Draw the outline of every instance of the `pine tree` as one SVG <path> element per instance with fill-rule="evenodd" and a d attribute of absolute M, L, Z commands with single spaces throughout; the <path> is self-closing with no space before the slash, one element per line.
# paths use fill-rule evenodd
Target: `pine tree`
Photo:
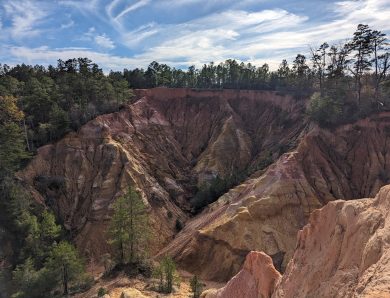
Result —
<path fill-rule="evenodd" d="M 61 281 L 63 289 L 63 295 L 69 295 L 69 284 L 73 281 L 77 280 L 84 272 L 84 265 L 75 248 L 75 247 L 68 242 L 62 240 L 58 245 L 54 246 L 49 257 L 45 267 L 57 278 L 57 281 Z"/>
<path fill-rule="evenodd" d="M 325 42 L 316 50 L 311 49 L 311 53 L 312 55 L 311 59 L 313 63 L 313 66 L 316 70 L 319 80 L 319 88 L 322 95 L 323 93 L 323 83 L 325 75 L 326 63 L 327 52 L 326 51 L 329 47 L 329 45 Z"/>
<path fill-rule="evenodd" d="M 203 286 L 199 279 L 197 275 L 195 275 L 191 278 L 190 283 L 191 290 L 193 294 L 193 298 L 199 298 L 202 292 Z"/>
<path fill-rule="evenodd" d="M 160 262 L 158 266 L 155 268 L 153 276 L 159 280 L 159 284 L 158 291 L 165 293 L 172 293 L 173 289 L 173 286 L 175 281 L 179 281 L 179 277 L 176 271 L 176 265 L 172 258 L 168 256 L 165 256 Z"/>
<path fill-rule="evenodd" d="M 372 30 L 370 36 L 370 40 L 372 47 L 372 49 L 374 56 L 371 62 L 374 63 L 375 88 L 375 97 L 378 101 L 379 91 L 379 87 L 381 82 L 384 78 L 386 76 L 387 68 L 389 68 L 388 61 L 387 63 L 389 53 L 385 53 L 381 54 L 381 52 L 385 47 L 387 39 L 385 34 L 377 30 Z M 385 71 L 383 75 L 383 69 L 381 63 L 382 61 L 386 61 L 384 67 Z"/>
<path fill-rule="evenodd" d="M 23 263 L 18 265 L 14 271 L 12 278 L 14 286 L 17 291 L 10 297 L 15 298 L 39 298 L 43 297 L 43 293 L 47 297 L 51 297 L 50 293 L 56 286 L 55 276 L 52 275 L 45 267 L 38 270 L 34 267 L 34 262 L 30 257 Z"/>
<path fill-rule="evenodd" d="M 362 86 L 361 79 L 365 71 L 369 70 L 372 64 L 369 56 L 373 53 L 373 47 L 371 41 L 371 37 L 372 31 L 368 25 L 359 24 L 354 34 L 353 40 L 349 44 L 350 49 L 355 52 L 354 58 L 355 59 L 352 72 L 355 77 L 355 86 L 357 94 L 357 101 L 360 106 L 361 100 L 361 92 Z"/>
<path fill-rule="evenodd" d="M 141 256 L 141 253 L 147 250 L 146 246 L 149 232 L 148 229 L 148 218 L 145 206 L 138 192 L 131 187 L 129 187 L 127 193 L 117 199 L 113 206 L 114 211 L 108 231 L 110 236 L 109 242 L 113 245 L 119 257 L 119 261 L 122 265 L 128 261 L 133 262 L 138 261 Z"/>
<path fill-rule="evenodd" d="M 8 176 L 18 169 L 21 165 L 22 161 L 30 156 L 25 150 L 24 136 L 19 124 L 23 120 L 24 114 L 18 108 L 16 104 L 16 98 L 9 96 L 0 97 L 0 177 Z"/>

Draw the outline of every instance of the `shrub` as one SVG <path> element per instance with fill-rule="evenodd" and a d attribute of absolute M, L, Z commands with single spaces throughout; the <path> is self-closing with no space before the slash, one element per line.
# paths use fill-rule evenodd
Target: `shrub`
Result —
<path fill-rule="evenodd" d="M 107 294 L 108 294 L 108 292 L 105 288 L 101 287 L 100 287 L 98 291 L 98 297 L 102 297 Z"/>
<path fill-rule="evenodd" d="M 328 96 L 322 96 L 317 92 L 311 96 L 308 108 L 307 109 L 307 113 L 313 121 L 317 122 L 321 126 L 328 126 L 339 123 L 342 117 L 342 106 L 340 102 Z"/>

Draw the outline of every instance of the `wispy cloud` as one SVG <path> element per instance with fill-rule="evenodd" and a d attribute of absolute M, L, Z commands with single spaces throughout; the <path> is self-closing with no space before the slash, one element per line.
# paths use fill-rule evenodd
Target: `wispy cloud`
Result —
<path fill-rule="evenodd" d="M 211 61 L 222 61 L 228 58 L 235 58 L 247 61 L 272 61 L 272 65 L 277 65 L 276 58 L 281 60 L 285 58 L 292 60 L 297 53 L 308 53 L 309 45 L 316 46 L 323 42 L 337 43 L 351 36 L 359 23 L 366 23 L 375 28 L 385 31 L 390 31 L 390 24 L 387 19 L 390 14 L 390 0 L 361 0 L 359 1 L 345 1 L 333 3 L 329 10 L 333 18 L 323 23 L 318 23 L 307 15 L 299 15 L 281 9 L 267 10 L 252 12 L 241 10 L 229 10 L 179 24 L 167 25 L 162 25 L 155 24 L 147 30 L 141 30 L 142 42 L 150 46 L 140 55 L 159 61 L 166 61 L 171 64 L 176 65 L 202 64 Z M 153 35 L 147 33 L 158 31 L 159 41 L 155 40 Z"/>
<path fill-rule="evenodd" d="M 140 8 L 147 5 L 152 1 L 149 0 L 141 0 L 128 6 L 115 17 L 115 20 L 118 20 L 127 14 Z"/>
<path fill-rule="evenodd" d="M 111 49 L 115 48 L 115 45 L 113 41 L 108 37 L 104 34 L 102 35 L 98 35 L 94 37 L 94 39 L 97 45 L 103 48 L 107 49 Z"/>
<path fill-rule="evenodd" d="M 149 33 L 157 31 L 159 32 L 160 41 L 140 55 L 143 58 L 149 57 L 154 60 L 167 62 L 176 65 L 200 64 L 212 61 L 222 61 L 228 58 L 249 59 L 254 60 L 259 53 L 257 44 L 259 37 L 267 33 L 269 34 L 278 29 L 294 28 L 306 21 L 308 17 L 295 15 L 283 10 L 278 9 L 276 10 L 267 10 L 256 12 L 248 12 L 241 10 L 234 10 L 217 13 L 180 24 L 168 25 L 155 25 L 138 29 L 133 35 L 137 35 L 139 32 L 143 36 L 149 37 Z M 268 45 L 270 51 L 273 49 L 272 45 Z"/>
<path fill-rule="evenodd" d="M 156 34 L 161 31 L 162 28 L 158 27 L 155 23 L 148 23 L 150 24 L 143 25 L 136 29 L 128 32 L 123 32 L 122 35 L 122 43 L 128 47 L 133 48 L 137 46 L 143 41 L 148 38 Z"/>
<path fill-rule="evenodd" d="M 11 1 L 3 3 L 3 8 L 7 17 L 11 20 L 11 26 L 3 30 L 7 30 L 12 38 L 17 39 L 33 37 L 40 33 L 42 31 L 37 27 L 47 15 L 47 11 L 42 7 L 37 6 L 34 2 L 27 0 L 23 0 L 19 1 Z"/>
<path fill-rule="evenodd" d="M 89 0 L 85 1 L 73 0 L 60 0 L 58 3 L 61 5 L 74 8 L 78 10 L 84 14 L 94 14 L 99 11 L 100 0 Z"/>
<path fill-rule="evenodd" d="M 2 43 L 10 46 L 0 48 L 1 56 L 14 63 L 28 61 L 39 63 L 48 61 L 55 62 L 57 58 L 88 56 L 107 68 L 119 69 L 126 67 L 144 67 L 153 60 L 179 67 L 185 67 L 192 64 L 199 66 L 210 61 L 220 62 L 230 58 L 257 63 L 269 62 L 272 67 L 276 67 L 282 59 L 292 60 L 298 52 L 308 54 L 309 44 L 315 47 L 323 42 L 337 43 L 351 36 L 359 23 L 365 23 L 376 29 L 390 33 L 390 0 L 342 0 L 316 1 L 306 5 L 304 0 L 288 0 L 273 2 L 262 0 L 179 0 L 93 0 L 89 1 L 69 0 L 58 0 L 59 6 L 48 0 L 0 0 L 0 14 L 2 26 L 0 37 Z M 38 34 L 44 31 L 51 34 Z"/>
<path fill-rule="evenodd" d="M 52 63 L 60 59 L 65 60 L 76 57 L 88 57 L 101 66 L 106 70 L 121 70 L 125 67 L 132 68 L 138 67 L 140 63 L 148 63 L 138 58 L 131 58 L 97 52 L 93 50 L 85 48 L 67 48 L 51 49 L 47 46 L 43 46 L 35 48 L 21 47 L 14 47 L 8 47 L 7 51 L 12 58 L 8 63 L 13 64 L 24 62 L 34 64 L 38 62 L 47 65 Z"/>

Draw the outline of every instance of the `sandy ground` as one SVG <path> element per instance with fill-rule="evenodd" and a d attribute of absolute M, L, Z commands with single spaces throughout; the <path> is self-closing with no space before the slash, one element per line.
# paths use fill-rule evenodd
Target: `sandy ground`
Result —
<path fill-rule="evenodd" d="M 175 287 L 175 292 L 170 294 L 163 294 L 150 290 L 150 287 L 158 283 L 152 279 L 147 279 L 141 276 L 130 279 L 122 274 L 115 278 L 111 279 L 98 279 L 96 284 L 91 289 L 84 293 L 73 296 L 79 298 L 93 298 L 97 297 L 98 290 L 102 287 L 106 289 L 111 298 L 119 298 L 124 290 L 129 289 L 138 289 L 145 297 L 160 298 L 164 297 L 187 298 L 192 297 L 192 295 L 189 282 L 192 275 L 184 271 L 180 271 L 180 285 Z M 201 282 L 205 284 L 204 290 L 210 288 L 220 288 L 225 284 L 203 281 Z"/>

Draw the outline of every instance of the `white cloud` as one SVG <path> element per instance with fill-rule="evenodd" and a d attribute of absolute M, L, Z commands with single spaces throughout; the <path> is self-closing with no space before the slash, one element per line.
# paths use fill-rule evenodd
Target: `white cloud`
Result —
<path fill-rule="evenodd" d="M 351 37 L 358 23 L 365 23 L 376 29 L 390 31 L 390 23 L 388 19 L 390 12 L 390 0 L 360 0 L 358 1 L 346 1 L 333 3 L 330 9 L 334 20 L 321 23 L 311 19 L 307 16 L 294 14 L 280 9 L 249 12 L 242 10 L 230 10 L 216 13 L 184 23 L 167 25 L 157 24 L 150 26 L 144 26 L 122 35 L 125 37 L 123 43 L 130 47 L 134 47 L 142 43 L 146 49 L 139 57 L 150 61 L 155 60 L 173 65 L 185 65 L 194 64 L 199 65 L 212 61 L 222 61 L 228 58 L 233 58 L 261 62 L 271 61 L 269 65 L 276 67 L 282 59 L 292 60 L 298 52 L 308 55 L 309 45 L 316 46 L 326 41 L 330 43 L 337 43 Z M 187 3 L 198 0 L 188 0 Z M 278 64 L 276 59 L 280 59 Z"/>
<path fill-rule="evenodd" d="M 112 16 L 112 13 L 114 9 L 122 0 L 113 0 L 110 4 L 106 6 L 106 11 L 109 16 Z"/>
<path fill-rule="evenodd" d="M 150 0 L 141 0 L 128 6 L 115 17 L 115 20 L 118 20 L 127 14 L 132 11 L 134 11 L 140 8 L 149 4 L 150 2 Z"/>
<path fill-rule="evenodd" d="M 33 37 L 37 35 L 42 31 L 37 27 L 48 14 L 46 10 L 42 7 L 38 7 L 34 2 L 27 0 L 23 0 L 19 1 L 13 1 L 5 2 L 3 6 L 5 13 L 11 21 L 11 26 L 3 29 L 4 33 L 9 33 L 12 38 L 17 39 Z"/>
<path fill-rule="evenodd" d="M 93 18 L 99 23 L 98 27 L 90 27 L 88 31 L 74 41 L 83 41 L 103 51 L 118 48 L 118 44 L 126 45 L 134 53 L 130 59 L 119 55 L 111 55 L 84 48 L 69 48 L 51 49 L 47 47 L 32 48 L 24 47 L 12 47 L 1 51 L 9 57 L 30 59 L 35 63 L 42 61 L 56 62 L 57 58 L 87 56 L 106 68 L 121 69 L 125 67 L 144 67 L 154 60 L 176 66 L 180 66 L 194 64 L 198 66 L 211 61 L 219 62 L 230 58 L 234 58 L 258 64 L 269 63 L 272 68 L 277 67 L 282 59 L 292 60 L 299 51 L 306 55 L 310 44 L 315 47 L 323 42 L 336 43 L 352 36 L 357 24 L 364 23 L 372 27 L 386 32 L 390 31 L 390 0 L 350 0 L 328 3 L 324 14 L 328 20 L 311 19 L 309 15 L 294 13 L 280 9 L 248 11 L 245 5 L 261 3 L 265 0 L 245 0 L 241 1 L 231 0 L 182 0 L 178 1 L 168 0 L 103 0 L 80 1 L 76 0 L 60 0 L 59 3 L 68 7 L 63 9 L 75 8 L 85 15 Z M 43 20 L 56 10 L 46 2 L 43 8 L 37 6 L 42 1 L 24 0 L 14 1 L 8 0 L 3 6 L 5 15 L 11 22 L 11 26 L 6 27 L 3 18 L 2 41 L 10 37 L 20 40 L 29 36 L 35 36 L 41 32 Z M 202 11 L 215 11 L 208 15 L 179 23 L 174 23 L 168 16 L 165 23 L 160 24 L 149 20 L 135 28 L 130 21 L 129 14 L 149 4 L 151 15 L 176 9 L 179 6 L 192 5 L 196 10 L 199 4 Z M 69 15 L 61 26 L 62 30 L 75 25 Z M 112 31 L 106 30 L 101 26 L 109 26 L 116 31 L 115 38 L 102 33 Z"/>
<path fill-rule="evenodd" d="M 138 58 L 130 58 L 107 54 L 108 53 L 101 53 L 85 48 L 66 48 L 50 49 L 49 47 L 45 46 L 35 48 L 21 47 L 11 47 L 13 46 L 7 48 L 7 54 L 13 58 L 6 62 L 12 65 L 20 63 L 25 63 L 34 64 L 38 63 L 46 65 L 54 63 L 59 59 L 65 60 L 76 57 L 87 57 L 91 59 L 101 67 L 103 67 L 106 72 L 110 70 L 123 70 L 124 67 L 132 68 L 139 67 L 139 65 L 146 65 L 148 62 Z"/>
<path fill-rule="evenodd" d="M 124 43 L 130 47 L 136 45 L 142 40 L 150 48 L 138 56 L 146 60 L 154 60 L 175 65 L 187 65 L 192 64 L 199 65 L 212 61 L 218 62 L 230 58 L 244 58 L 247 60 L 253 60 L 260 55 L 259 48 L 266 46 L 268 50 L 272 50 L 273 46 L 258 44 L 259 37 L 270 34 L 275 30 L 279 29 L 295 28 L 307 20 L 307 17 L 295 15 L 283 10 L 278 9 L 276 10 L 267 10 L 256 12 L 248 12 L 241 10 L 231 10 L 213 14 L 184 23 L 169 25 L 163 25 L 153 24 L 141 27 L 127 34 Z M 153 43 L 148 39 L 151 37 L 156 40 L 156 34 L 158 40 Z"/>
<path fill-rule="evenodd" d="M 123 32 L 122 35 L 122 43 L 129 47 L 129 48 L 133 48 L 137 46 L 143 41 L 148 38 L 156 34 L 161 31 L 161 28 L 157 27 L 155 23 L 150 23 L 128 32 Z"/>
<path fill-rule="evenodd" d="M 96 13 L 99 9 L 99 0 L 87 0 L 83 1 L 77 0 L 60 0 L 58 3 L 61 5 L 75 8 L 79 10 L 81 12 L 85 14 L 89 13 L 92 14 Z"/>
<path fill-rule="evenodd" d="M 94 39 L 95 43 L 99 46 L 107 49 L 111 49 L 115 48 L 115 45 L 113 41 L 108 37 L 104 34 L 102 35 L 98 35 L 94 37 Z"/>

